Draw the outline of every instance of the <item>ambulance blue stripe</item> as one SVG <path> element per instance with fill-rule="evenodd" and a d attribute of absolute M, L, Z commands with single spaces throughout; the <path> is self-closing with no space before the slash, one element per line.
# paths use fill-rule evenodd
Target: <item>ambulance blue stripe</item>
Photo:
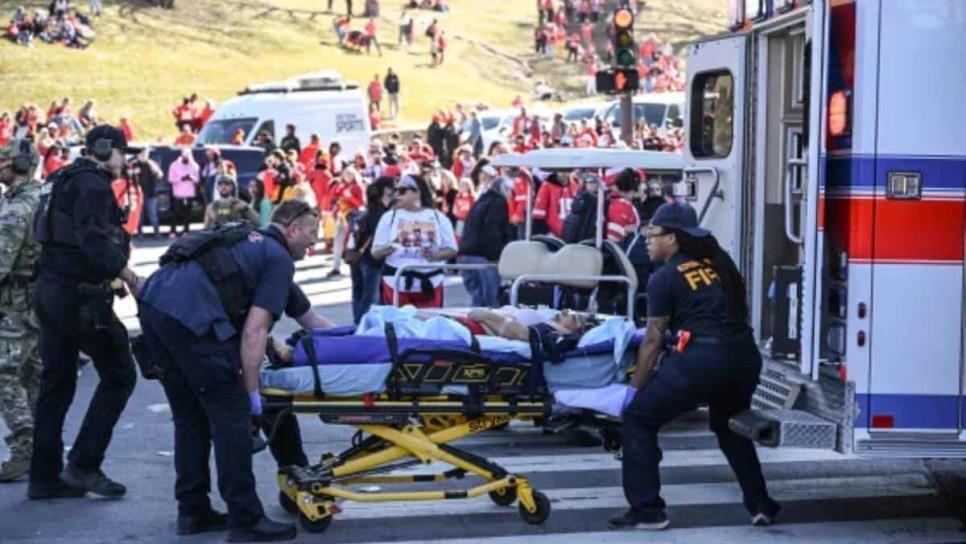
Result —
<path fill-rule="evenodd" d="M 895 419 L 893 428 L 902 429 L 946 429 L 955 430 L 959 428 L 959 423 L 961 416 L 966 422 L 966 408 L 961 404 L 959 395 L 917 395 L 895 394 L 855 394 L 860 410 L 856 425 L 871 428 L 872 416 L 891 416 Z"/>
<path fill-rule="evenodd" d="M 884 191 L 888 172 L 902 171 L 921 172 L 923 181 L 923 192 L 929 194 L 951 194 L 956 195 L 966 193 L 966 156 L 910 156 L 888 155 L 871 156 L 867 155 L 823 155 L 822 160 L 826 166 L 820 173 L 820 186 L 830 192 L 847 190 L 871 192 L 874 187 Z"/>

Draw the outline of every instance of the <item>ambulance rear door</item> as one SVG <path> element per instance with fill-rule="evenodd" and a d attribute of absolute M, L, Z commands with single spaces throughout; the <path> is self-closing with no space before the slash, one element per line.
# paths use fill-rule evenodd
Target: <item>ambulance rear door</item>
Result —
<path fill-rule="evenodd" d="M 746 91 L 748 38 L 744 35 L 730 35 L 693 43 L 688 48 L 687 100 L 685 121 L 688 133 L 688 143 L 684 146 L 685 163 L 684 174 L 686 197 L 697 210 L 701 225 L 714 233 L 722 247 L 731 254 L 737 263 L 742 263 L 741 232 L 743 201 L 742 183 L 745 134 L 745 95 Z"/>

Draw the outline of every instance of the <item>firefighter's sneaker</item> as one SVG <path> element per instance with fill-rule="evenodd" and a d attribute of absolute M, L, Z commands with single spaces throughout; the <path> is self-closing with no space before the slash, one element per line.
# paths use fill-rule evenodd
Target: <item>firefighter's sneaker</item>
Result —
<path fill-rule="evenodd" d="M 613 518 L 608 521 L 608 528 L 616 530 L 661 530 L 665 529 L 670 525 L 670 521 L 663 511 L 651 514 L 643 514 L 629 510 L 621 516 Z"/>
<path fill-rule="evenodd" d="M 23 459 L 11 459 L 0 464 L 0 483 L 7 483 L 14 482 L 26 476 L 29 472 L 29 460 Z"/>
<path fill-rule="evenodd" d="M 751 517 L 751 524 L 754 526 L 769 526 L 775 523 L 775 520 L 781 510 L 780 505 L 776 502 L 769 499 L 767 507 L 761 511 L 758 512 Z"/>
<path fill-rule="evenodd" d="M 73 487 L 81 488 L 106 498 L 119 498 L 125 495 L 127 489 L 123 485 L 108 478 L 101 470 L 91 471 L 85 471 L 69 465 L 60 473 L 60 478 L 67 484 Z"/>

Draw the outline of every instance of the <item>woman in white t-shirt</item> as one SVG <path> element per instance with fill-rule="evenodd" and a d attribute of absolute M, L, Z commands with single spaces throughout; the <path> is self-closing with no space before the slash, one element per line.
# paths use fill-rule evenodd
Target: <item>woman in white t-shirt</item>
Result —
<path fill-rule="evenodd" d="M 446 216 L 434 209 L 432 195 L 425 181 L 416 176 L 403 175 L 395 187 L 396 206 L 393 210 L 385 213 L 380 220 L 373 240 L 371 254 L 375 259 L 386 259 L 383 271 L 382 300 L 383 304 L 392 304 L 395 286 L 393 282 L 397 268 L 405 264 L 430 264 L 436 262 L 444 262 L 455 257 L 457 250 L 452 224 Z M 400 292 L 400 305 L 411 304 L 417 307 L 443 307 L 443 270 L 429 268 L 405 272 L 399 286 Z"/>

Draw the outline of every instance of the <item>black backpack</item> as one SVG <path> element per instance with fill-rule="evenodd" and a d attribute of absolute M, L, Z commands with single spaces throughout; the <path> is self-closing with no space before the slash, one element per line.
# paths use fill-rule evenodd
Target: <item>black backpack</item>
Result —
<path fill-rule="evenodd" d="M 194 232 L 184 235 L 171 245 L 159 260 L 160 266 L 194 261 L 199 264 L 214 286 L 227 316 L 236 330 L 241 331 L 251 305 L 250 300 L 251 296 L 240 268 L 229 252 L 230 247 L 248 237 L 255 229 L 254 225 L 246 221 L 228 223 L 214 228 Z"/>
<path fill-rule="evenodd" d="M 570 214 L 565 218 L 562 230 L 562 240 L 569 244 L 595 238 L 596 232 L 597 198 L 595 194 L 582 190 L 576 197 L 572 204 Z M 605 226 L 610 199 L 606 199 L 604 206 L 604 212 Z"/>

